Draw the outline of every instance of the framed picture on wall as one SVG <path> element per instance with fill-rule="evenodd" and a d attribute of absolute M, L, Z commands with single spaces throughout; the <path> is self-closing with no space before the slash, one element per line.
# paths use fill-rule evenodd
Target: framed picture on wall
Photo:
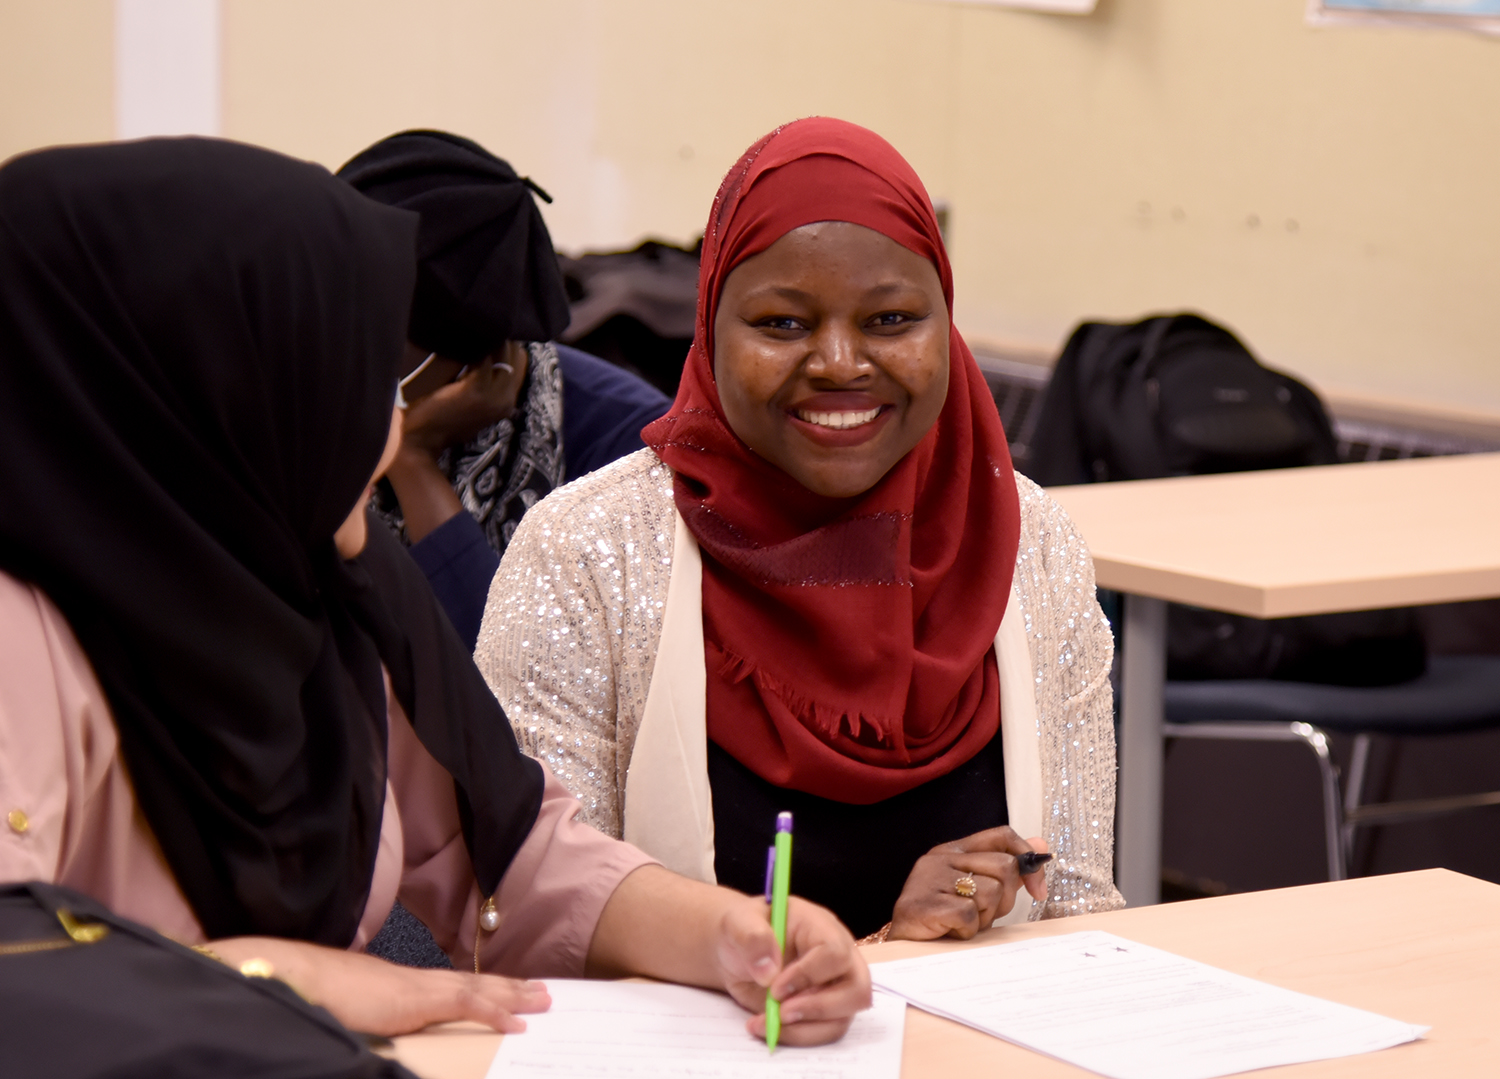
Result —
<path fill-rule="evenodd" d="M 1443 27 L 1489 33 L 1500 33 L 1500 0 L 1308 0 L 1308 23 L 1315 25 L 1381 24 L 1391 26 L 1406 26 Z"/>
<path fill-rule="evenodd" d="M 1091 14 L 1097 6 L 1097 0 L 950 0 L 948 1 L 974 5 L 981 5 L 1066 14 L 1081 15 Z"/>

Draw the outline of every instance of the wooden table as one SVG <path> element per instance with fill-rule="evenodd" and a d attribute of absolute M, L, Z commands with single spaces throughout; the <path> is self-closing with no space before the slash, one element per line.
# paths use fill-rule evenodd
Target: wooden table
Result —
<path fill-rule="evenodd" d="M 1118 884 L 1133 906 L 1159 901 L 1162 796 L 1163 700 L 1166 658 L 1166 601 L 1267 618 L 1500 597 L 1500 453 L 1051 488 L 1048 492 L 1067 509 L 1092 549 L 1099 586 L 1126 593 L 1122 641 L 1120 775 L 1116 860 Z"/>
<path fill-rule="evenodd" d="M 865 949 L 871 962 L 1096 928 L 1270 983 L 1380 1013 L 1391 1018 L 1433 1027 L 1426 1040 L 1373 1054 L 1277 1069 L 1276 1078 L 1331 1077 L 1495 1076 L 1500 1069 L 1500 887 L 1441 869 L 1132 909 L 991 930 L 971 942 L 893 943 Z M 914 1009 L 908 1009 L 902 1079 L 941 1079 L 1017 1075 L 1031 1079 L 1092 1074 Z M 424 1079 L 483 1079 L 501 1036 L 470 1029 L 445 1029 L 397 1039 L 398 1058 Z"/>

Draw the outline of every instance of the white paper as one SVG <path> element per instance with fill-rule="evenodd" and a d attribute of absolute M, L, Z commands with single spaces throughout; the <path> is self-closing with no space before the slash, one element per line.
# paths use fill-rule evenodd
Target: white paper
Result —
<path fill-rule="evenodd" d="M 877 992 L 873 1008 L 858 1015 L 843 1040 L 815 1048 L 778 1047 L 773 1053 L 744 1030 L 748 1014 L 723 994 L 674 985 L 546 979 L 553 1003 L 548 1012 L 525 1016 L 528 1028 L 524 1034 L 505 1036 L 486 1079 L 516 1079 L 520 1077 L 660 1077 L 664 1079 L 733 1079 L 768 1076 L 786 1079 L 899 1079 L 904 1029 L 905 1002 Z"/>
<path fill-rule="evenodd" d="M 1260 1068 L 1360 1054 L 1419 1039 L 1427 1029 L 1256 981 L 1099 931 L 1089 931 L 871 965 L 874 985 L 922 1009 L 1114 1079 L 1207 1079 Z"/>

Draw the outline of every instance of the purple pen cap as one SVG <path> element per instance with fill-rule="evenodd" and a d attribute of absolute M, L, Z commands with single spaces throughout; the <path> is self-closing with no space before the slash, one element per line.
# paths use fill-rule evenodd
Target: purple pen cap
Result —
<path fill-rule="evenodd" d="M 792 823 L 793 819 L 791 813 L 783 811 L 778 814 L 776 824 L 776 832 L 779 833 L 785 832 L 789 834 L 792 830 Z"/>

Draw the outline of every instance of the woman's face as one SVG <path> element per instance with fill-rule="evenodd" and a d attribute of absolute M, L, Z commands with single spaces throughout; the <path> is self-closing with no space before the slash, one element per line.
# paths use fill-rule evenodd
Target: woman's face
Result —
<path fill-rule="evenodd" d="M 857 496 L 870 489 L 921 440 L 940 414 L 947 394 L 949 366 L 949 321 L 938 273 L 931 262 L 872 229 L 845 222 L 822 222 L 797 228 L 733 269 L 723 286 L 714 325 L 714 373 L 725 415 L 732 429 L 751 449 L 817 494 L 838 498 Z"/>
<path fill-rule="evenodd" d="M 367 531 L 365 511 L 373 492 L 373 486 L 384 474 L 394 460 L 400 446 L 403 424 L 403 414 L 401 408 L 393 408 L 386 444 L 369 484 L 348 516 L 335 533 L 334 540 L 336 548 L 344 559 L 353 559 L 363 551 L 367 541 Z"/>

